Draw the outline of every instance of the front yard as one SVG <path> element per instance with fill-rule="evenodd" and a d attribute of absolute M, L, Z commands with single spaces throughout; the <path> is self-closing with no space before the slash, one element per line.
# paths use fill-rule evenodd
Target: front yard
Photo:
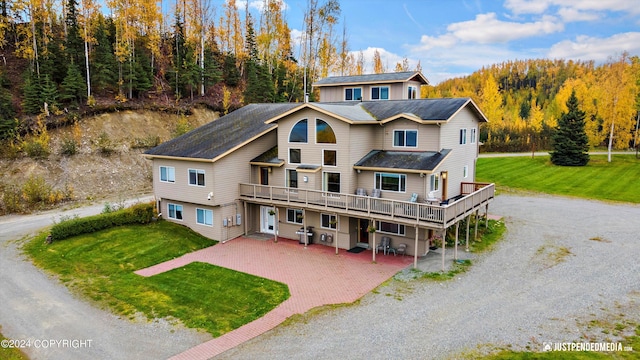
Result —
<path fill-rule="evenodd" d="M 90 234 L 79 236 L 45 245 L 45 232 L 24 245 L 24 249 L 36 265 L 48 271 L 74 291 L 121 315 L 133 318 L 140 313 L 149 318 L 172 318 L 178 320 L 188 327 L 204 330 L 216 337 L 261 317 L 290 296 L 287 285 L 266 279 L 203 263 L 195 263 L 147 278 L 134 274 L 134 271 L 160 263 L 199 249 L 214 245 L 215 241 L 203 237 L 187 228 L 164 221 L 159 221 L 148 225 L 136 225 L 117 227 Z"/>

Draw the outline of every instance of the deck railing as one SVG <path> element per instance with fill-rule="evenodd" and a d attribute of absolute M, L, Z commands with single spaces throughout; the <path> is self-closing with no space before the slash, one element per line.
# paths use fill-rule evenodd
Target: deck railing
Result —
<path fill-rule="evenodd" d="M 492 200 L 495 194 L 495 184 L 467 183 L 462 184 L 463 195 L 447 205 L 402 201 L 341 193 L 254 184 L 240 183 L 240 195 L 243 199 L 259 203 L 329 211 L 354 216 L 381 218 L 389 220 L 396 220 L 406 223 L 422 222 L 444 228 L 449 226 Z"/>

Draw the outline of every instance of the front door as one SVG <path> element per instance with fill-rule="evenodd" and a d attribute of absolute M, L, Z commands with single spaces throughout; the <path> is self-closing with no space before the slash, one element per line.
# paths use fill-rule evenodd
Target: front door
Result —
<path fill-rule="evenodd" d="M 275 208 L 266 206 L 261 206 L 260 211 L 260 232 L 264 233 L 275 234 L 276 229 L 275 228 Z"/>
<path fill-rule="evenodd" d="M 358 242 L 357 246 L 364 247 L 368 247 L 369 245 L 369 234 L 368 230 L 369 224 L 369 220 L 367 219 L 358 219 L 358 227 L 359 231 Z"/>
<path fill-rule="evenodd" d="M 446 200 L 448 197 L 447 193 L 448 185 L 448 173 L 447 171 L 443 171 L 441 172 L 442 186 L 442 200 Z"/>

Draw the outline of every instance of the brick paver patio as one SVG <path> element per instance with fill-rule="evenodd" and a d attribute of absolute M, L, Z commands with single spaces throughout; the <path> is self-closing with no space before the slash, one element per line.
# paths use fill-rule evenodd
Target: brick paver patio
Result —
<path fill-rule="evenodd" d="M 360 298 L 402 269 L 413 263 L 413 257 L 376 254 L 376 263 L 372 263 L 372 253 L 370 249 L 354 255 L 342 249 L 335 255 L 335 248 L 316 244 L 310 245 L 306 249 L 296 241 L 280 238 L 278 242 L 241 237 L 225 243 L 221 243 L 148 268 L 136 271 L 137 275 L 152 276 L 194 262 L 204 262 L 278 281 L 288 285 L 292 296 L 263 317 L 228 333 L 199 345 L 171 358 L 174 359 L 208 359 L 240 344 L 273 328 L 294 314 L 301 314 L 315 307 L 331 304 L 350 303 Z"/>

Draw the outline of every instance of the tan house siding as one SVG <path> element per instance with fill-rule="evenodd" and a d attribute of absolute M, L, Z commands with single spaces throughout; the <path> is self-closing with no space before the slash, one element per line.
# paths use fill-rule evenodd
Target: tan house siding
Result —
<path fill-rule="evenodd" d="M 475 181 L 475 164 L 478 152 L 478 148 L 477 143 L 479 134 L 478 123 L 470 109 L 464 108 L 448 123 L 442 127 L 442 139 L 443 147 L 452 149 L 451 153 L 441 165 L 440 170 L 448 170 L 448 182 L 447 197 L 450 198 L 460 194 L 460 182 L 471 182 Z M 460 129 L 466 129 L 466 144 L 460 144 Z M 476 144 L 470 143 L 471 129 L 476 129 Z M 463 178 L 463 170 L 465 165 L 468 166 L 468 174 L 467 178 Z"/>
<path fill-rule="evenodd" d="M 418 122 L 402 119 L 398 119 L 384 125 L 384 145 L 382 150 L 399 151 L 439 151 L 441 150 L 439 138 L 440 132 L 440 128 L 438 125 L 422 124 L 416 123 Z M 394 130 L 418 130 L 418 138 L 417 147 L 394 147 Z"/>
<path fill-rule="evenodd" d="M 209 162 L 196 162 L 179 160 L 163 159 L 153 159 L 154 183 L 154 188 L 156 197 L 174 199 L 178 193 L 180 198 L 190 202 L 206 205 L 212 205 L 213 203 L 207 204 L 207 194 L 211 191 L 210 187 L 213 182 L 213 164 Z M 205 170 L 205 186 L 201 186 L 189 185 L 189 169 Z M 174 167 L 175 173 L 175 183 L 160 182 L 160 166 Z"/>
<path fill-rule="evenodd" d="M 416 98 L 420 98 L 420 83 L 415 81 L 414 82 L 379 84 L 355 85 L 338 85 L 329 87 L 329 86 L 320 87 L 320 102 L 338 102 L 345 101 L 345 89 L 350 88 L 362 88 L 362 101 L 371 101 L 371 89 L 374 87 L 389 87 L 389 100 L 393 100 L 408 99 L 408 87 L 409 85 L 417 87 L 417 93 Z"/>

